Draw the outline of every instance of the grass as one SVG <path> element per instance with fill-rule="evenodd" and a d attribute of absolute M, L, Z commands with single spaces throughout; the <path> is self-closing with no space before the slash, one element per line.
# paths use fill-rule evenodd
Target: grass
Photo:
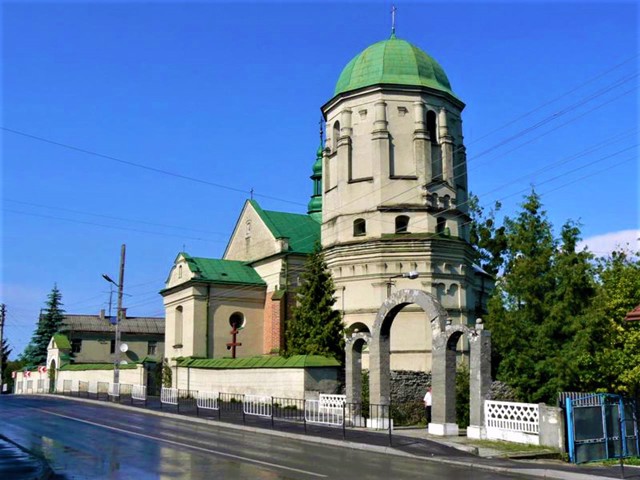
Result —
<path fill-rule="evenodd" d="M 640 466 L 640 457 L 630 457 L 626 458 L 623 458 L 623 464 L 626 465 Z M 620 461 L 619 459 L 610 459 L 602 462 L 601 463 L 606 466 L 612 466 L 619 465 Z"/>
<path fill-rule="evenodd" d="M 488 440 L 474 440 L 467 442 L 467 444 L 478 447 L 485 448 L 490 448 L 510 453 L 515 452 L 527 452 L 525 453 L 544 452 L 555 451 L 555 449 L 548 447 L 500 441 Z"/>

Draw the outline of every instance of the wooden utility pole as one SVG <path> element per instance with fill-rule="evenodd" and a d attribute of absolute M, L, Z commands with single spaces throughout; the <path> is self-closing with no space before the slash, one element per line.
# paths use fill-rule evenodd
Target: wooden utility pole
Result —
<path fill-rule="evenodd" d="M 118 287 L 117 312 L 117 320 L 115 330 L 115 353 L 114 376 L 114 383 L 119 384 L 119 373 L 121 336 L 120 323 L 123 319 L 123 310 L 122 306 L 123 296 L 123 286 L 124 278 L 125 260 L 126 246 L 124 243 L 121 247 L 120 263 Z"/>
<path fill-rule="evenodd" d="M 0 307 L 0 394 L 2 393 L 4 365 L 3 344 L 4 339 L 3 334 L 4 326 L 5 322 L 6 308 L 6 304 L 1 304 Z"/>

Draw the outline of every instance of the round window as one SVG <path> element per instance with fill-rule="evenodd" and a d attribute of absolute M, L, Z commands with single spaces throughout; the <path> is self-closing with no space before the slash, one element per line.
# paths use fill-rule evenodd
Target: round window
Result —
<path fill-rule="evenodd" d="M 240 329 L 244 328 L 246 321 L 245 316 L 240 312 L 234 312 L 229 318 L 229 323 L 232 328 L 235 328 Z"/>

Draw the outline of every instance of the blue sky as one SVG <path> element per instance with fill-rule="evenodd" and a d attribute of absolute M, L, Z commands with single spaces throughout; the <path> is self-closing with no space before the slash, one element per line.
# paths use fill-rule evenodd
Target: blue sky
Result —
<path fill-rule="evenodd" d="M 116 279 L 121 243 L 127 244 L 125 300 L 129 315 L 163 315 L 160 290 L 177 253 L 183 249 L 196 256 L 219 257 L 251 188 L 263 208 L 304 213 L 311 191 L 310 172 L 317 146 L 320 106 L 330 99 L 341 69 L 362 49 L 390 35 L 390 3 L 270 2 L 238 3 L 112 2 L 4 2 L 2 16 L 3 78 L 2 193 L 2 302 L 7 304 L 6 336 L 17 354 L 26 346 L 50 288 L 57 282 L 68 313 L 96 313 L 108 304 L 109 286 L 100 276 L 104 272 Z M 501 199 L 506 215 L 516 211 L 524 193 L 535 185 L 557 230 L 569 218 L 582 221 L 584 238 L 593 239 L 592 249 L 604 255 L 614 242 L 638 235 L 638 7 L 632 2 L 465 2 L 397 2 L 397 36 L 423 48 L 443 66 L 455 92 L 467 105 L 463 115 L 470 188 L 487 207 Z"/>

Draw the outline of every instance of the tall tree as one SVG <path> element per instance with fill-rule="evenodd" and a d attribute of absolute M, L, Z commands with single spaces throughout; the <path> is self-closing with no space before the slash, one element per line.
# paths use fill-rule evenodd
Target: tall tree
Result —
<path fill-rule="evenodd" d="M 640 322 L 625 322 L 624 318 L 628 312 L 640 304 L 640 256 L 620 250 L 615 252 L 609 257 L 601 259 L 598 264 L 598 275 L 597 292 L 591 306 L 581 318 L 579 328 L 573 346 L 575 369 L 578 373 L 578 380 L 575 388 L 584 391 L 604 391 L 629 395 L 640 396 Z"/>
<path fill-rule="evenodd" d="M 45 307 L 41 313 L 36 330 L 33 335 L 30 343 L 25 349 L 21 357 L 29 365 L 38 365 L 46 363 L 47 355 L 47 348 L 52 336 L 60 330 L 64 317 L 64 311 L 62 308 L 62 295 L 55 284 L 51 291 L 48 295 L 48 299 Z"/>
<path fill-rule="evenodd" d="M 332 308 L 336 301 L 334 283 L 325 261 L 320 244 L 316 243 L 313 254 L 308 257 L 302 277 L 302 283 L 297 292 L 298 303 L 292 310 L 292 316 L 286 327 L 285 334 L 285 355 L 312 354 L 332 357 L 343 363 L 344 351 L 344 327 L 341 316 L 341 312 Z"/>
<path fill-rule="evenodd" d="M 505 233 L 505 226 L 497 226 L 496 215 L 501 208 L 501 202 L 496 202 L 492 208 L 487 212 L 480 205 L 477 196 L 471 195 L 468 202 L 471 219 L 470 230 L 470 241 L 474 248 L 476 258 L 475 259 L 476 263 L 484 270 L 492 275 L 496 276 L 503 266 L 504 258 L 507 248 L 507 239 Z"/>

